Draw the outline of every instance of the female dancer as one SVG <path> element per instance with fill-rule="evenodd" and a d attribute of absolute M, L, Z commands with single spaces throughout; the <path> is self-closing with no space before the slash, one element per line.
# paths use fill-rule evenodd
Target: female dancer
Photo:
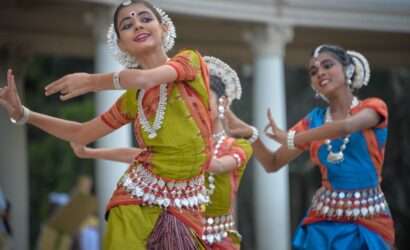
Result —
<path fill-rule="evenodd" d="M 235 99 L 240 99 L 241 95 L 241 88 L 238 76 L 234 70 L 222 61 L 216 58 L 206 56 L 204 58 L 209 68 L 211 93 L 210 98 L 211 115 L 213 124 L 213 135 L 214 143 L 213 158 L 206 175 L 206 184 L 210 198 L 210 203 L 206 205 L 205 214 L 205 232 L 202 237 L 210 249 L 240 249 L 240 236 L 235 229 L 233 216 L 235 200 L 240 181 L 248 161 L 252 153 L 251 143 L 246 140 L 227 137 L 223 127 L 222 121 L 224 118 L 224 102 L 230 103 Z M 132 163 L 134 158 L 138 156 L 143 150 L 139 148 L 119 148 L 111 149 L 103 148 L 95 149 L 72 143 L 71 144 L 73 150 L 78 157 L 111 160 Z M 258 137 L 254 134 L 253 138 L 254 140 Z"/>
<path fill-rule="evenodd" d="M 124 88 L 132 89 L 118 99 L 111 109 L 100 116 L 88 122 L 80 123 L 63 120 L 30 111 L 21 104 L 15 85 L 13 73 L 9 70 L 7 78 L 9 84 L 0 90 L 0 104 L 5 107 L 15 123 L 29 123 L 61 139 L 85 145 L 111 132 L 125 124 L 132 122 L 139 145 L 145 149 L 135 160 L 135 164 L 128 169 L 121 179 L 107 207 L 108 226 L 104 240 L 104 249 L 201 249 L 205 247 L 201 237 L 203 229 L 200 207 L 208 201 L 205 186 L 204 170 L 209 164 L 212 152 L 208 73 L 206 65 L 198 52 L 186 49 L 169 60 L 165 51 L 172 47 L 175 33 L 168 17 L 144 0 L 122 2 L 114 14 L 114 23 L 110 33 L 110 38 L 114 45 L 119 47 L 118 53 L 128 68 L 113 74 L 93 74 L 79 73 L 68 75 L 49 85 L 46 89 L 47 96 L 60 91 L 63 100 L 91 91 Z M 136 64 L 137 59 L 140 69 L 132 69 Z"/>
<path fill-rule="evenodd" d="M 297 230 L 293 243 L 294 249 L 390 249 L 394 244 L 394 228 L 390 212 L 380 186 L 385 144 L 387 137 L 387 123 L 388 115 L 386 103 L 376 97 L 359 100 L 351 92 L 367 84 L 370 76 L 370 69 L 367 61 L 361 54 L 330 45 L 323 45 L 316 48 L 309 63 L 309 71 L 312 87 L 328 104 L 328 108 L 315 108 L 286 133 L 278 128 L 268 111 L 269 124 L 266 129 L 272 129 L 266 134 L 283 145 L 273 153 L 258 139 L 253 145 L 256 157 L 268 172 L 276 171 L 299 155 L 305 150 L 309 149 L 312 161 L 319 166 L 322 177 L 322 186 L 315 195 L 308 213 Z M 230 114 L 229 125 L 238 136 L 248 136 L 252 133 L 250 127 Z"/>

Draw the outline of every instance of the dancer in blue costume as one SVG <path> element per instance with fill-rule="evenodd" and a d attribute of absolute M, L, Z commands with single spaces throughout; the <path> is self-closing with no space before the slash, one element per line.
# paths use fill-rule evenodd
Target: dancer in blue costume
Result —
<path fill-rule="evenodd" d="M 309 63 L 309 71 L 312 89 L 328 103 L 328 108 L 315 108 L 287 132 L 283 131 L 277 127 L 269 110 L 268 113 L 269 123 L 264 132 L 271 138 L 283 145 L 273 153 L 258 139 L 253 145 L 255 156 L 269 173 L 276 171 L 301 154 L 304 150 L 309 150 L 311 159 L 320 169 L 322 177 L 322 185 L 313 197 L 311 207 L 296 231 L 293 243 L 294 249 L 370 249 L 374 250 L 391 249 L 394 245 L 394 226 L 388 206 L 380 186 L 387 132 L 388 113 L 386 104 L 379 98 L 369 98 L 359 101 L 353 94 L 353 90 L 357 90 L 368 83 L 370 76 L 370 69 L 367 61 L 361 54 L 330 45 L 323 45 L 316 48 Z M 230 113 L 227 125 L 231 128 L 231 134 L 242 137 L 249 137 L 252 133 L 252 128 Z"/>

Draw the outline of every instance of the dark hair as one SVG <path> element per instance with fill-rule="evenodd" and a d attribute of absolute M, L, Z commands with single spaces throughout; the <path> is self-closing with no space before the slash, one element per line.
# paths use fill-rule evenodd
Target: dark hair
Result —
<path fill-rule="evenodd" d="M 130 1 L 125 1 L 120 4 L 116 9 L 114 12 L 113 20 L 114 28 L 115 31 L 118 38 L 120 37 L 119 35 L 119 31 L 117 25 L 118 25 L 118 21 L 117 21 L 120 10 L 131 5 L 136 4 L 142 4 L 146 7 L 151 10 L 156 17 L 159 22 L 162 23 L 162 19 L 161 16 L 154 6 L 149 2 L 145 0 L 128 0 Z M 130 2 L 130 4 L 125 5 L 123 4 L 127 2 Z"/>
<path fill-rule="evenodd" d="M 315 49 L 312 51 L 311 56 L 314 56 L 315 52 L 320 53 L 326 52 L 330 53 L 334 55 L 336 60 L 338 61 L 345 67 L 349 65 L 353 64 L 353 60 L 351 56 L 347 54 L 347 51 L 341 47 L 335 45 L 331 45 L 325 44 L 323 45 L 321 45 Z M 319 48 L 320 47 L 319 51 L 315 51 Z"/>
<path fill-rule="evenodd" d="M 222 79 L 219 77 L 214 75 L 210 75 L 210 87 L 212 91 L 216 94 L 218 99 L 221 97 L 226 96 L 225 89 L 225 84 L 223 84 Z"/>

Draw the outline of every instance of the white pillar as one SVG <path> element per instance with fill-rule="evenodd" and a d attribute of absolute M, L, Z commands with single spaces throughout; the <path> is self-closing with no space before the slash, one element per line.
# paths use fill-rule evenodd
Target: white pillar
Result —
<path fill-rule="evenodd" d="M 29 249 L 29 208 L 28 177 L 26 128 L 26 126 L 17 126 L 10 123 L 7 113 L 3 109 L 0 112 L 0 186 L 11 204 L 11 226 L 13 230 L 13 249 L 25 250 Z M 6 83 L 6 67 L 12 67 L 16 75 L 16 79 L 20 94 L 23 94 L 23 80 L 25 72 L 23 63 L 27 62 L 27 58 L 19 58 L 19 48 L 14 48 L 9 50 L 9 58 L 1 58 L 0 64 L 4 66 L 0 70 L 0 83 Z"/>
<path fill-rule="evenodd" d="M 266 138 L 262 132 L 267 122 L 267 109 L 271 108 L 275 120 L 280 128 L 286 128 L 286 109 L 284 79 L 284 53 L 286 43 L 291 39 L 292 31 L 289 27 L 283 27 L 274 25 L 270 25 L 266 28 L 253 32 L 250 40 L 253 50 L 254 56 L 254 123 L 260 132 L 262 139 L 271 150 L 276 149 L 279 145 L 271 140 Z M 254 184 L 255 186 L 255 206 L 254 211 L 255 215 L 256 243 L 258 250 L 264 250 L 279 249 L 283 250 L 290 249 L 289 189 L 288 184 L 288 169 L 284 168 L 277 172 L 270 174 L 266 173 L 261 165 L 256 163 Z"/>
<path fill-rule="evenodd" d="M 104 215 L 106 206 L 115 188 L 117 182 L 128 165 L 116 162 L 101 160 L 97 160 L 96 168 L 96 187 L 99 205 L 99 211 L 100 221 L 104 223 Z M 95 72 L 114 72 L 122 69 L 123 67 L 112 57 L 110 49 L 107 44 L 106 39 L 106 35 L 109 25 L 112 21 L 112 15 L 111 11 L 99 11 L 96 15 L 94 26 L 95 30 L 96 43 L 95 60 Z M 130 147 L 132 144 L 132 135 L 130 129 L 131 126 L 127 125 L 97 141 L 97 147 L 108 147 L 112 148 L 117 147 Z M 104 91 L 96 94 L 96 110 L 98 115 L 109 109 L 123 92 L 124 91 Z"/>

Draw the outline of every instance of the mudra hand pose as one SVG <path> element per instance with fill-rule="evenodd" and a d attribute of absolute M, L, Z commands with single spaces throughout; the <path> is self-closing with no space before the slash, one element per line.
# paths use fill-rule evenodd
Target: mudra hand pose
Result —
<path fill-rule="evenodd" d="M 171 21 L 164 13 L 143 0 L 125 1 L 119 5 L 114 14 L 114 23 L 109 33 L 111 45 L 117 49 L 117 56 L 127 69 L 115 73 L 101 74 L 78 73 L 67 75 L 46 87 L 46 95 L 61 93 L 61 99 L 66 100 L 88 92 L 112 89 L 128 89 L 109 110 L 93 120 L 83 123 L 79 123 L 56 118 L 32 111 L 22 106 L 15 85 L 13 73 L 9 70 L 7 78 L 7 85 L 0 90 L 0 102 L 16 124 L 29 123 L 61 139 L 83 145 L 88 144 L 128 123 L 133 124 L 138 145 L 144 149 L 134 160 L 135 164 L 130 166 L 119 182 L 107 207 L 107 229 L 104 239 L 104 249 L 204 249 L 205 245 L 201 238 L 203 232 L 201 208 L 208 200 L 205 185 L 204 171 L 208 167 L 212 154 L 212 136 L 209 97 L 209 80 L 207 67 L 200 54 L 193 50 L 184 50 L 172 58 L 168 58 L 166 51 L 172 47 L 175 31 Z"/>
<path fill-rule="evenodd" d="M 230 105 L 232 101 L 241 97 L 241 87 L 239 79 L 236 73 L 231 67 L 215 57 L 209 57 L 204 57 L 209 69 L 211 93 L 210 91 L 210 103 L 213 133 L 213 142 L 214 146 L 212 160 L 206 174 L 206 184 L 207 190 L 210 200 L 205 209 L 204 232 L 202 239 L 206 242 L 208 247 L 212 249 L 240 249 L 240 236 L 234 224 L 234 211 L 237 191 L 243 174 L 248 161 L 252 154 L 251 141 L 228 137 L 224 130 L 222 121 L 224 118 L 225 109 L 224 104 Z M 133 163 L 134 159 L 144 150 L 140 148 L 98 148 L 96 149 L 73 143 L 71 143 L 74 153 L 81 158 L 88 158 L 103 159 L 123 162 L 128 163 Z M 252 137 L 257 139 L 257 134 Z"/>
<path fill-rule="evenodd" d="M 392 217 L 380 185 L 387 134 L 388 113 L 386 104 L 379 98 L 370 98 L 360 100 L 353 95 L 353 91 L 367 85 L 370 75 L 370 69 L 367 61 L 361 54 L 330 45 L 322 45 L 315 49 L 309 63 L 309 71 L 312 89 L 329 104 L 326 108 L 315 108 L 287 132 L 277 127 L 269 110 L 268 113 L 269 123 L 265 131 L 268 136 L 283 145 L 273 153 L 258 139 L 253 145 L 256 157 L 268 172 L 276 171 L 301 154 L 304 150 L 309 150 L 311 159 L 320 169 L 322 177 L 322 185 L 314 196 L 310 209 L 298 228 L 293 241 L 293 249 L 391 249 L 394 244 L 394 230 Z M 232 113 L 228 113 L 228 125 L 235 136 L 249 137 L 252 132 L 250 126 L 239 120 Z"/>

